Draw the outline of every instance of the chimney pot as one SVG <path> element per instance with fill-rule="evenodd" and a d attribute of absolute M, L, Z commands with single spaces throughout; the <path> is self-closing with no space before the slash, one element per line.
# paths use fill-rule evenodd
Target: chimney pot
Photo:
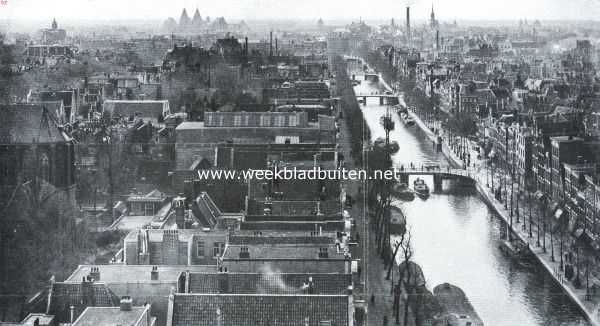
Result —
<path fill-rule="evenodd" d="M 159 279 L 159 274 L 157 266 L 153 266 L 151 272 L 151 280 L 156 281 Z"/>
<path fill-rule="evenodd" d="M 123 296 L 120 301 L 120 310 L 123 311 L 131 311 L 132 309 L 132 298 L 129 296 Z"/>

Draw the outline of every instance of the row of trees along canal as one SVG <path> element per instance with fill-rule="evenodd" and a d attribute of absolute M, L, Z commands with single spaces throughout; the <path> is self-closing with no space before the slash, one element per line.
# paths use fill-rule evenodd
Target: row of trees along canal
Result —
<path fill-rule="evenodd" d="M 400 323 L 400 311 L 403 310 L 402 317 L 403 325 L 409 325 L 409 318 L 414 318 L 415 325 L 423 325 L 426 320 L 431 320 L 433 316 L 441 312 L 442 308 L 431 292 L 426 287 L 421 267 L 412 261 L 414 250 L 411 244 L 411 233 L 409 228 L 404 227 L 400 235 L 400 239 L 394 243 L 392 248 L 390 227 L 391 217 L 390 207 L 391 206 L 393 181 L 376 180 L 366 187 L 368 194 L 368 204 L 371 208 L 370 221 L 375 237 L 378 253 L 383 260 L 386 271 L 386 280 L 390 280 L 393 273 L 393 268 L 397 267 L 400 276 L 396 282 L 392 278 L 393 300 L 393 314 L 396 324 Z M 388 147 L 371 146 L 363 157 L 363 144 L 368 144 L 370 139 L 370 132 L 363 117 L 363 113 L 357 102 L 353 87 L 347 72 L 347 66 L 342 58 L 338 57 L 335 61 L 336 83 L 340 100 L 340 105 L 342 114 L 350 131 L 351 143 L 351 153 L 354 161 L 366 167 L 367 171 L 371 176 L 376 170 L 386 170 L 392 167 L 391 154 Z M 398 265 L 394 263 L 397 255 L 401 255 L 402 263 Z"/>
<path fill-rule="evenodd" d="M 467 162 L 467 138 L 476 135 L 478 129 L 476 119 L 470 114 L 462 112 L 458 112 L 450 108 L 450 112 L 440 110 L 441 103 L 439 94 L 431 91 L 429 97 L 425 91 L 417 85 L 416 81 L 415 65 L 408 64 L 409 74 L 400 74 L 399 69 L 393 65 L 393 51 L 384 52 L 376 50 L 371 52 L 367 55 L 367 61 L 371 67 L 374 67 L 376 71 L 381 73 L 383 78 L 400 91 L 404 96 L 405 102 L 409 107 L 418 109 L 415 112 L 423 122 L 427 125 L 430 130 L 439 135 L 441 130 L 445 130 L 447 134 L 447 143 L 463 161 Z M 429 79 L 430 89 L 433 89 L 432 85 L 433 81 Z"/>

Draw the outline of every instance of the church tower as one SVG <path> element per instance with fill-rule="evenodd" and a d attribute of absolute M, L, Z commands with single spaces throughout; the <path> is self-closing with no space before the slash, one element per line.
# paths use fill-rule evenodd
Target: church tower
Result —
<path fill-rule="evenodd" d="M 432 2 L 432 4 L 430 18 L 430 26 L 432 29 L 436 29 L 437 27 L 437 22 L 435 18 L 434 7 Z"/>

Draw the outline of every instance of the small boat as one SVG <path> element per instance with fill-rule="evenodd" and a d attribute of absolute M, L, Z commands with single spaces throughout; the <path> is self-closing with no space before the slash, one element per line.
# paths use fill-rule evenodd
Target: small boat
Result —
<path fill-rule="evenodd" d="M 509 257 L 515 259 L 520 260 L 529 256 L 529 249 L 528 245 L 524 242 L 518 239 L 513 239 L 511 240 L 502 240 L 499 245 L 499 249 L 505 254 Z"/>
<path fill-rule="evenodd" d="M 392 107 L 394 110 L 400 114 L 405 113 L 407 112 L 407 108 L 404 106 L 400 104 L 397 104 Z"/>
<path fill-rule="evenodd" d="M 405 113 L 401 115 L 402 119 L 407 126 L 411 126 L 415 124 L 415 122 L 413 118 L 406 113 Z"/>
<path fill-rule="evenodd" d="M 425 197 L 429 196 L 429 189 L 424 180 L 419 178 L 418 178 L 414 181 L 413 185 L 414 189 L 418 196 Z"/>
<path fill-rule="evenodd" d="M 406 201 L 410 201 L 414 200 L 415 196 L 414 192 L 410 189 L 406 183 L 396 183 L 392 188 L 392 194 L 396 197 L 402 200 Z"/>
<path fill-rule="evenodd" d="M 390 141 L 388 146 L 387 149 L 390 154 L 394 154 L 399 151 L 399 144 L 395 141 Z M 375 140 L 373 144 L 374 146 L 380 148 L 378 149 L 385 150 L 386 148 L 386 144 L 385 139 L 380 137 Z"/>

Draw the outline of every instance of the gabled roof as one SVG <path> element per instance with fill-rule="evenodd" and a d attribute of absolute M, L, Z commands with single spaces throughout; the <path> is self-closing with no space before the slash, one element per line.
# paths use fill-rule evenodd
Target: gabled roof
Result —
<path fill-rule="evenodd" d="M 3 125 L 0 129 L 0 143 L 7 144 L 55 143 L 69 141 L 70 137 L 59 128 L 57 117 L 48 109 L 39 104 L 14 104 L 10 105 L 0 106 L 0 120 Z"/>
<path fill-rule="evenodd" d="M 331 321 L 331 325 L 342 326 L 349 324 L 349 300 L 347 295 L 250 295 L 238 294 L 234 295 L 220 294 L 175 294 L 173 301 L 170 305 L 172 312 L 172 318 L 166 322 L 168 326 L 190 325 L 201 326 L 210 326 L 219 325 L 226 326 L 249 325 L 305 325 L 306 321 L 311 326 L 318 326 L 321 321 Z"/>

